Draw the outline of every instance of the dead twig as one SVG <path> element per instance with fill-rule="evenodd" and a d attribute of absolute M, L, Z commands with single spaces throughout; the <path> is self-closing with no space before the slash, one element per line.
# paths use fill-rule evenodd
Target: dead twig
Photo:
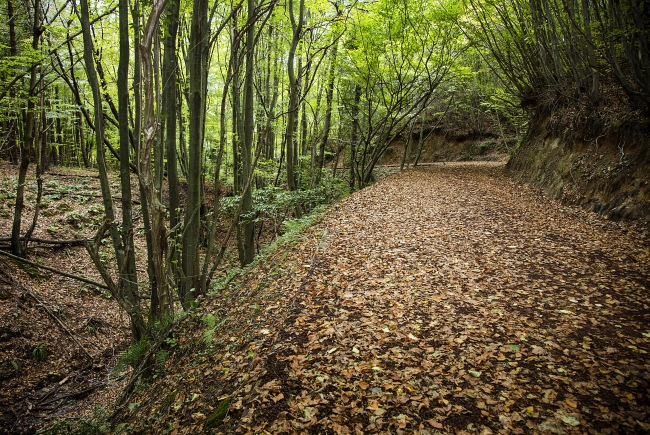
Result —
<path fill-rule="evenodd" d="M 44 244 L 54 245 L 71 246 L 83 246 L 90 239 L 81 239 L 61 240 L 57 240 L 43 239 L 34 237 L 30 237 L 29 242 L 36 242 Z M 0 242 L 7 242 L 12 239 L 9 237 L 0 237 Z M 24 236 L 19 239 L 24 240 Z"/>
<path fill-rule="evenodd" d="M 92 362 L 94 359 L 85 348 L 77 339 L 74 335 L 65 325 L 45 304 L 29 289 L 22 285 L 18 283 L 22 289 L 26 291 L 46 312 L 73 340 Z"/>
<path fill-rule="evenodd" d="M 86 278 L 79 276 L 67 273 L 54 268 L 37 263 L 9 253 L 4 251 L 0 250 L 0 255 L 2 255 L 24 263 L 47 270 L 49 271 L 63 276 L 90 284 L 100 288 L 108 289 L 108 286 Z"/>

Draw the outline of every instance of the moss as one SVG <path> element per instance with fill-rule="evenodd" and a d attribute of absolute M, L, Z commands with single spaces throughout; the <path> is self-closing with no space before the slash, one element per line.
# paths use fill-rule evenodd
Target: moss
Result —
<path fill-rule="evenodd" d="M 222 423 L 227 414 L 230 407 L 231 400 L 229 398 L 222 401 L 218 404 L 217 408 L 209 417 L 206 421 L 204 425 L 205 429 L 209 429 L 217 427 Z"/>

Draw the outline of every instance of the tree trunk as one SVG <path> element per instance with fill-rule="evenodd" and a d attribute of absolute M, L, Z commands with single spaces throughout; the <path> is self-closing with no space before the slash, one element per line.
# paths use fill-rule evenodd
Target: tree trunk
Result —
<path fill-rule="evenodd" d="M 21 159 L 14 211 L 11 240 L 11 249 L 13 254 L 19 256 L 25 256 L 25 246 L 21 245 L 20 237 L 22 214 L 24 206 L 24 195 L 27 173 L 33 151 L 36 136 L 35 119 L 35 105 L 34 98 L 38 89 L 37 82 L 39 63 L 33 63 L 30 69 L 30 76 L 27 107 L 25 115 L 25 130 L 23 144 L 21 147 Z M 41 26 L 40 9 L 41 9 L 40 0 L 35 0 L 32 33 L 32 49 L 36 52 L 38 48 L 40 36 L 42 32 Z"/>
<path fill-rule="evenodd" d="M 326 106 L 325 111 L 323 133 L 320 144 L 316 172 L 317 176 L 316 178 L 317 184 L 320 183 L 324 162 L 325 149 L 328 142 L 331 126 L 333 95 L 335 78 L 335 69 L 338 50 L 338 41 L 333 44 L 331 55 L 330 64 L 325 93 Z"/>
<path fill-rule="evenodd" d="M 244 82 L 244 106 L 243 127 L 244 135 L 243 139 L 242 168 L 243 166 L 242 176 L 243 180 L 248 180 L 253 170 L 251 161 L 254 129 L 254 95 L 253 82 L 254 60 L 255 30 L 254 22 L 255 16 L 255 0 L 247 0 L 248 12 L 248 26 L 246 36 L 246 62 Z M 243 224 L 243 233 L 244 261 L 242 265 L 250 264 L 254 259 L 255 254 L 254 237 L 255 226 L 251 214 L 253 210 L 252 195 L 252 188 L 248 188 L 243 192 L 242 205 L 242 212 L 245 217 Z"/>
<path fill-rule="evenodd" d="M 104 129 L 102 107 L 102 97 L 93 57 L 94 45 L 91 34 L 88 4 L 88 0 L 80 0 L 81 8 L 80 21 L 82 28 L 83 41 L 84 45 L 83 55 L 88 81 L 91 88 L 95 114 L 95 134 L 97 150 L 97 163 L 99 171 L 99 176 L 106 219 L 115 252 L 118 269 L 118 283 L 114 290 L 113 295 L 127 312 L 131 320 L 132 334 L 133 341 L 138 341 L 147 333 L 148 329 L 140 308 L 140 300 L 138 292 L 131 292 L 131 286 L 126 282 L 127 278 L 122 274 L 127 254 L 121 240 L 118 228 L 115 222 L 115 216 L 112 197 L 106 169 L 104 143 Z M 88 250 L 96 266 L 101 271 L 106 271 L 96 251 Z M 109 287 L 113 284 L 109 275 L 103 273 L 104 279 Z"/>
<path fill-rule="evenodd" d="M 9 26 L 9 53 L 12 59 L 18 55 L 15 26 L 15 13 L 12 2 L 11 0 L 7 0 L 8 28 Z M 7 153 L 10 161 L 14 164 L 18 162 L 19 154 L 16 133 L 18 121 L 14 119 L 7 122 L 12 124 L 8 131 L 7 144 Z M 12 87 L 10 94 L 11 99 L 14 100 L 16 96 L 16 90 Z"/>
<path fill-rule="evenodd" d="M 159 200 L 160 196 L 152 168 L 152 155 L 156 141 L 158 126 L 154 111 L 155 101 L 153 63 L 151 54 L 154 36 L 161 15 L 165 7 L 166 0 L 158 0 L 154 4 L 144 29 L 144 35 L 139 50 L 143 69 L 142 78 L 145 107 L 143 119 L 144 123 L 144 137 L 141 147 L 138 172 L 140 183 L 149 212 L 151 237 L 151 258 L 156 287 L 152 289 L 151 318 L 156 321 L 161 319 L 172 312 L 172 299 L 165 270 L 165 256 L 167 249 L 167 230 L 165 224 L 166 211 Z"/>
<path fill-rule="evenodd" d="M 208 0 L 194 0 L 193 7 L 189 43 L 190 43 L 188 68 L 189 90 L 189 112 L 190 116 L 189 129 L 190 136 L 188 174 L 187 178 L 188 188 L 187 202 L 184 222 L 185 226 L 182 241 L 182 267 L 184 275 L 181 284 L 181 300 L 185 308 L 189 307 L 190 302 L 194 300 L 200 290 L 199 281 L 199 250 L 201 191 L 201 185 L 204 114 L 206 87 L 204 80 L 207 67 L 207 42 L 209 33 L 208 22 Z"/>
<path fill-rule="evenodd" d="M 142 107 L 142 96 L 143 92 L 142 85 L 142 63 L 141 54 L 139 48 L 141 44 L 140 7 L 139 0 L 136 0 L 131 10 L 132 21 L 134 37 L 134 70 L 133 83 L 135 112 L 133 118 L 133 147 L 135 154 L 136 165 L 139 165 L 142 160 L 141 154 L 142 142 L 142 115 L 143 111 Z M 143 218 L 145 238 L 147 249 L 147 272 L 149 284 L 152 294 L 157 294 L 157 288 L 156 273 L 154 269 L 154 251 L 153 246 L 154 242 L 150 225 L 151 223 L 149 208 L 149 203 L 144 198 L 146 198 L 146 193 L 141 183 L 139 183 L 139 189 L 140 197 L 143 198 L 141 204 Z M 139 172 L 137 169 L 133 172 Z"/>
<path fill-rule="evenodd" d="M 359 127 L 358 117 L 359 115 L 359 107 L 361 95 L 361 88 L 359 84 L 355 84 L 354 92 L 355 94 L 354 100 L 351 112 L 352 122 L 352 126 L 350 142 L 351 146 L 350 158 L 349 179 L 350 190 L 354 191 L 356 185 L 360 185 L 357 182 L 359 178 L 357 156 L 357 147 Z"/>
<path fill-rule="evenodd" d="M 163 67 L 162 76 L 163 85 L 161 113 L 165 130 L 164 138 L 167 157 L 167 171 L 169 198 L 168 206 L 171 232 L 170 239 L 175 241 L 178 231 L 180 203 L 176 145 L 177 118 L 176 114 L 177 84 L 177 67 L 176 44 L 179 16 L 179 0 L 170 0 L 167 5 L 167 15 L 166 36 L 164 42 Z M 176 243 L 171 243 L 168 259 L 173 275 L 177 276 L 176 266 L 177 262 L 177 252 L 175 248 Z"/>
<path fill-rule="evenodd" d="M 299 15 L 297 23 L 294 14 L 294 0 L 288 0 L 289 10 L 293 33 L 291 44 L 288 56 L 287 66 L 289 79 L 289 104 L 285 137 L 286 153 L 287 179 L 288 186 L 290 191 L 297 191 L 296 178 L 296 165 L 294 157 L 295 148 L 294 137 L 299 106 L 299 97 L 298 80 L 295 73 L 294 66 L 296 48 L 301 37 L 304 20 L 304 0 L 300 0 L 299 7 Z M 294 210 L 296 219 L 302 217 L 302 208 L 298 203 Z"/>
<path fill-rule="evenodd" d="M 132 200 L 130 177 L 130 148 L 129 107 L 129 71 L 130 55 L 129 32 L 129 13 L 128 0 L 120 0 L 119 5 L 119 56 L 117 76 L 118 100 L 118 118 L 120 151 L 120 173 L 122 220 L 122 229 L 121 233 L 122 243 L 125 253 L 125 261 L 123 273 L 125 274 L 125 286 L 129 287 L 128 293 L 138 293 L 137 276 L 133 237 Z"/>

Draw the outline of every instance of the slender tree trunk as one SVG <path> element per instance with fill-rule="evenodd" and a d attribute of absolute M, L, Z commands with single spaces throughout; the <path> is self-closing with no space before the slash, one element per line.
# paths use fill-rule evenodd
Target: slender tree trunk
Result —
<path fill-rule="evenodd" d="M 359 177 L 358 173 L 357 150 L 359 126 L 358 118 L 359 114 L 359 107 L 361 95 L 361 87 L 356 83 L 354 92 L 355 96 L 351 112 L 352 122 L 352 128 L 350 142 L 351 146 L 349 176 L 350 189 L 354 192 L 356 184 L 358 185 L 357 181 Z"/>
<path fill-rule="evenodd" d="M 248 27 L 246 35 L 246 62 L 244 82 L 244 110 L 243 129 L 244 133 L 243 142 L 243 151 L 242 160 L 243 165 L 242 177 L 244 181 L 248 180 L 253 170 L 251 161 L 254 129 L 254 96 L 253 81 L 254 63 L 255 29 L 254 23 L 255 17 L 255 0 L 247 0 L 248 12 Z M 242 205 L 242 213 L 246 216 L 243 224 L 244 248 L 244 260 L 243 265 L 250 264 L 254 259 L 255 253 L 254 238 L 255 226 L 251 214 L 253 210 L 252 195 L 252 188 L 248 188 L 243 192 Z"/>
<path fill-rule="evenodd" d="M 241 87 L 240 83 L 241 69 L 240 46 L 240 35 L 237 27 L 236 20 L 234 20 L 231 36 L 231 56 L 233 64 L 232 97 L 232 130 L 233 138 L 232 142 L 234 191 L 241 195 L 243 187 L 245 183 L 243 176 L 243 137 L 244 139 L 241 97 Z M 236 242 L 240 264 L 245 264 L 245 253 L 242 230 L 242 227 L 238 221 L 236 228 Z"/>
<path fill-rule="evenodd" d="M 97 150 L 97 165 L 99 169 L 99 175 L 106 220 L 114 248 L 118 270 L 118 287 L 112 286 L 115 290 L 113 295 L 127 312 L 131 320 L 133 341 L 138 341 L 146 334 L 148 329 L 141 312 L 139 293 L 128 291 L 132 288 L 124 281 L 128 278 L 123 275 L 126 253 L 116 224 L 112 197 L 106 169 L 104 142 L 104 129 L 102 107 L 102 97 L 99 82 L 95 68 L 93 55 L 94 45 L 91 34 L 88 4 L 88 0 L 80 0 L 81 8 L 80 20 L 82 28 L 84 47 L 83 55 L 88 81 L 92 91 L 95 120 L 95 134 Z M 89 250 L 97 268 L 101 271 L 105 271 L 105 266 L 102 264 L 97 251 Z M 103 274 L 108 286 L 112 282 L 109 275 Z"/>
<path fill-rule="evenodd" d="M 159 320 L 172 311 L 172 299 L 165 269 L 165 256 L 167 249 L 167 230 L 165 224 L 166 212 L 159 199 L 160 194 L 156 186 L 156 182 L 151 162 L 157 135 L 158 125 L 154 111 L 156 100 L 156 94 L 154 90 L 154 80 L 152 52 L 153 41 L 160 17 L 165 7 L 166 0 L 158 0 L 154 4 L 145 26 L 142 42 L 139 48 L 143 70 L 142 74 L 145 109 L 143 114 L 144 128 L 144 139 L 141 146 L 139 165 L 138 171 L 140 183 L 149 212 L 151 237 L 151 258 L 156 287 L 152 289 L 152 296 L 151 315 L 153 320 Z"/>
<path fill-rule="evenodd" d="M 594 43 L 592 35 L 589 2 L 588 0 L 581 0 L 582 12 L 585 36 L 586 40 L 586 48 L 588 56 L 589 68 L 592 75 L 592 83 L 590 93 L 590 99 L 593 105 L 598 105 L 600 98 L 600 75 L 596 59 Z"/>
<path fill-rule="evenodd" d="M 20 237 L 22 213 L 24 206 L 24 196 L 27 172 L 34 146 L 36 134 L 35 121 L 35 105 L 34 98 L 38 88 L 37 83 L 39 64 L 35 62 L 30 69 L 30 76 L 27 107 L 25 115 L 25 126 L 24 141 L 21 147 L 21 161 L 19 169 L 18 183 L 17 187 L 11 238 L 11 250 L 14 255 L 23 256 L 26 254 L 25 247 L 21 244 Z M 35 52 L 38 49 L 41 32 L 42 34 L 40 8 L 41 10 L 40 0 L 35 0 L 33 7 L 34 13 L 33 17 L 32 36 L 32 48 Z"/>
<path fill-rule="evenodd" d="M 418 146 L 415 158 L 413 163 L 413 167 L 416 167 L 420 159 L 423 147 L 423 138 L 424 126 L 426 115 L 426 107 L 422 112 L 422 114 L 420 124 L 420 128 L 418 140 Z"/>
<path fill-rule="evenodd" d="M 122 229 L 121 234 L 125 255 L 124 273 L 125 277 L 125 286 L 129 287 L 129 293 L 138 293 L 137 276 L 133 237 L 132 200 L 130 177 L 130 146 L 129 109 L 129 71 L 130 55 L 129 32 L 129 11 L 128 0 L 120 0 L 119 5 L 119 56 L 117 76 L 118 100 L 118 118 L 120 151 L 120 175 L 122 218 Z"/>
<path fill-rule="evenodd" d="M 160 38 L 157 30 L 154 35 L 153 46 L 153 82 L 154 84 L 155 106 L 158 113 L 157 119 L 160 124 L 157 128 L 156 143 L 154 150 L 154 186 L 159 195 L 161 195 L 164 177 L 164 166 L 165 150 L 164 145 L 165 121 L 162 117 L 161 110 L 161 104 L 162 100 L 161 96 L 160 87 L 161 62 L 160 58 L 161 52 Z M 159 196 L 159 201 L 163 197 Z"/>
<path fill-rule="evenodd" d="M 13 6 L 12 0 L 7 0 L 8 28 L 9 26 L 9 53 L 12 59 L 18 55 L 15 26 L 15 12 Z M 9 121 L 12 125 L 8 132 L 7 143 L 8 151 L 7 151 L 10 161 L 14 164 L 18 162 L 19 154 L 20 154 L 18 149 L 16 133 L 18 123 L 16 119 Z M 10 99 L 15 100 L 16 96 L 16 90 L 12 87 L 10 94 Z"/>
<path fill-rule="evenodd" d="M 300 155 L 303 156 L 307 155 L 308 149 L 307 145 L 308 141 L 308 133 L 307 110 L 307 105 L 306 96 L 308 92 L 308 86 L 310 79 L 310 63 L 307 63 L 305 70 L 305 86 L 302 87 L 303 94 L 302 96 L 300 128 Z"/>
<path fill-rule="evenodd" d="M 332 109 L 335 75 L 335 71 L 338 48 L 338 41 L 333 44 L 330 60 L 330 64 L 325 93 L 326 106 L 325 110 L 323 134 L 321 140 L 319 150 L 316 172 L 317 176 L 317 185 L 320 181 L 324 165 L 324 161 L 325 151 L 329 137 L 331 127 Z"/>
<path fill-rule="evenodd" d="M 299 16 L 297 22 L 294 15 L 294 0 L 288 0 L 290 18 L 292 26 L 293 34 L 288 57 L 287 65 L 289 80 L 289 104 L 285 137 L 287 176 L 287 182 L 290 191 L 297 191 L 296 178 L 296 165 L 294 155 L 295 144 L 294 139 L 296 124 L 296 120 L 299 108 L 299 97 L 298 80 L 295 73 L 294 65 L 297 46 L 301 37 L 304 20 L 304 11 L 305 9 L 304 0 L 300 0 L 299 7 Z M 294 211 L 297 218 L 302 217 L 302 210 L 301 205 L 297 204 Z"/>
<path fill-rule="evenodd" d="M 177 101 L 177 67 L 176 44 L 179 16 L 179 6 L 180 0 L 170 0 L 167 5 L 167 11 L 166 36 L 164 42 L 163 69 L 162 76 L 163 85 L 161 113 L 165 128 L 164 134 L 167 159 L 167 171 L 169 199 L 170 239 L 175 240 L 179 230 L 180 201 L 176 146 L 177 120 L 176 111 Z M 177 258 L 177 251 L 173 242 L 168 253 L 170 266 L 174 277 L 178 275 L 176 270 Z"/>
<path fill-rule="evenodd" d="M 206 88 L 204 81 L 205 73 L 207 66 L 207 41 L 209 33 L 208 22 L 208 0 L 194 0 L 189 42 L 190 47 L 188 55 L 189 96 L 190 132 L 188 176 L 187 175 L 188 189 L 187 203 L 184 222 L 185 226 L 182 241 L 182 267 L 184 275 L 181 284 L 181 300 L 185 308 L 189 307 L 189 303 L 195 298 L 200 291 L 199 272 L 199 249 L 201 193 L 201 185 L 204 113 Z"/>
<path fill-rule="evenodd" d="M 91 164 L 86 144 L 85 131 L 84 132 L 82 112 L 77 110 L 77 129 L 79 136 L 80 145 L 80 149 L 82 157 L 84 168 L 90 168 Z"/>
<path fill-rule="evenodd" d="M 139 165 L 142 160 L 141 152 L 142 144 L 142 115 L 143 111 L 142 98 L 143 91 L 142 86 L 142 63 L 141 54 L 139 48 L 141 44 L 140 7 L 139 0 L 135 0 L 131 10 L 134 39 L 134 64 L 133 87 L 134 92 L 133 141 L 133 146 L 135 155 L 136 165 Z M 150 289 L 153 294 L 157 294 L 157 287 L 156 274 L 154 269 L 153 244 L 153 239 L 150 224 L 151 223 L 148 202 L 143 198 L 146 198 L 146 193 L 141 183 L 139 183 L 139 194 L 142 199 L 141 204 L 143 217 L 145 238 L 147 249 L 147 272 Z"/>

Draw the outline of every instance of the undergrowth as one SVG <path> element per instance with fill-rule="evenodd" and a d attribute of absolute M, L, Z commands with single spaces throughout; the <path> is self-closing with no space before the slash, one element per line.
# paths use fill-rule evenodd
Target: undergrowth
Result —
<path fill-rule="evenodd" d="M 37 433 L 47 435 L 101 435 L 111 433 L 111 426 L 108 420 L 109 415 L 104 408 L 100 406 L 96 406 L 93 412 L 89 415 L 76 418 L 70 418 L 58 420 L 48 428 Z"/>

